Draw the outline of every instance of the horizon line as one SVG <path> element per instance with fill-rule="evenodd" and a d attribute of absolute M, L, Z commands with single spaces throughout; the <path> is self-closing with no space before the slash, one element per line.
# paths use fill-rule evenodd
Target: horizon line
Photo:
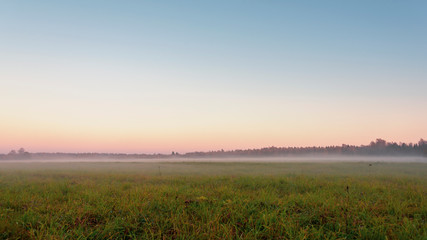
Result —
<path fill-rule="evenodd" d="M 422 143 L 427 144 L 427 141 L 422 138 L 420 138 L 418 142 L 412 143 L 414 142 L 389 142 L 381 138 L 376 138 L 375 141 L 373 140 L 367 145 L 362 144 L 360 145 L 352 145 L 344 143 L 340 145 L 328 145 L 316 146 L 312 145 L 300 146 L 267 146 L 259 148 L 246 148 L 227 150 L 222 149 L 203 151 L 191 151 L 183 153 L 182 154 L 177 151 L 172 150 L 168 151 L 171 153 L 159 153 L 161 152 L 148 153 L 138 152 L 140 153 L 118 152 L 60 152 L 62 151 L 51 152 L 47 151 L 31 152 L 26 151 L 25 148 L 22 147 L 17 150 L 13 149 L 8 153 L 0 153 L 0 155 L 8 155 L 15 151 L 17 155 L 20 150 L 26 153 L 35 154 L 106 154 L 129 155 L 150 155 L 154 156 L 159 155 L 184 155 L 194 153 L 202 153 L 225 152 L 243 151 L 252 150 L 259 150 L 271 148 L 287 149 L 292 148 L 300 149 L 309 148 L 318 148 L 341 147 L 345 146 L 352 147 L 368 147 L 374 143 L 383 142 L 388 145 L 389 144 L 396 144 L 401 146 L 405 144 L 406 145 L 414 145 Z"/>

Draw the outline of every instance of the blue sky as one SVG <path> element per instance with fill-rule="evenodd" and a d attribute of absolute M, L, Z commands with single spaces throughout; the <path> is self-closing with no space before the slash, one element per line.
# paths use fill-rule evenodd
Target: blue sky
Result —
<path fill-rule="evenodd" d="M 181 151 L 259 147 L 273 145 L 325 145 L 346 143 L 361 144 L 377 137 L 398 141 L 416 141 L 427 134 L 426 120 L 427 90 L 427 3 L 423 1 L 208 1 L 63 1 L 8 1 L 0 3 L 0 92 L 3 100 L 0 104 L 4 121 L 0 126 L 8 138 L 0 147 L 0 151 L 23 145 L 29 149 L 52 151 L 82 151 L 167 152 L 174 149 Z M 105 138 L 114 139 L 103 143 Z"/>

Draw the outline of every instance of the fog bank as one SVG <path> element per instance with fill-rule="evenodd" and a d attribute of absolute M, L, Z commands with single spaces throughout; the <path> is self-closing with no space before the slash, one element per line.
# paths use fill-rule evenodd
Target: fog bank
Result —
<path fill-rule="evenodd" d="M 309 163 L 311 162 L 315 163 L 344 162 L 374 162 L 407 163 L 427 163 L 427 157 L 411 156 L 294 156 L 292 157 L 232 157 L 214 158 L 216 157 L 208 158 L 187 158 L 183 157 L 171 158 L 130 158 L 126 159 L 116 158 L 77 158 L 45 159 L 36 159 L 14 160 L 1 160 L 0 163 L 28 163 L 32 162 L 53 163 L 85 162 L 140 162 L 142 163 L 147 162 L 151 163 L 162 162 L 237 162 L 250 162 L 254 163 L 258 162 L 267 163 L 269 162 L 276 163 L 284 162 L 282 163 L 290 162 L 294 163 L 299 162 Z"/>

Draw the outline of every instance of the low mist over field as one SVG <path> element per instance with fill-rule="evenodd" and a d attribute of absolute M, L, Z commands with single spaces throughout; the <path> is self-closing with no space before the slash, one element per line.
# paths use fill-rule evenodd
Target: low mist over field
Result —
<path fill-rule="evenodd" d="M 398 178 L 403 177 L 423 178 L 427 177 L 427 165 L 425 161 L 405 161 L 385 162 L 377 161 L 373 162 L 353 161 L 345 162 L 339 161 L 294 161 L 278 161 L 274 162 L 269 159 L 263 162 L 261 158 L 256 161 L 244 161 L 245 159 L 241 159 L 241 161 L 213 161 L 206 159 L 197 159 L 194 161 L 181 162 L 151 161 L 117 162 L 105 161 L 82 161 L 78 162 L 74 161 L 33 161 L 24 163 L 20 162 L 0 162 L 0 174 L 6 174 L 16 172 L 26 172 L 31 175 L 34 174 L 65 174 L 78 173 L 92 174 L 99 173 L 108 175 L 112 173 L 125 174 L 137 174 L 141 176 L 181 176 L 191 178 L 195 176 L 224 176 L 228 177 L 237 176 L 283 176 L 294 175 L 353 176 L 382 176 Z"/>
<path fill-rule="evenodd" d="M 246 163 L 244 162 L 267 163 L 296 163 L 300 162 L 305 163 L 317 163 L 340 162 L 349 162 L 388 163 L 427 163 L 427 157 L 395 157 L 379 156 L 375 157 L 357 156 L 302 156 L 297 157 L 225 157 L 217 158 L 213 157 L 197 158 L 184 158 L 186 157 L 178 158 L 125 158 L 127 159 L 119 158 L 61 158 L 37 159 L 15 160 L 8 160 L 0 161 L 0 164 L 15 163 L 46 163 L 89 162 L 98 162 L 100 163 L 105 162 L 130 163 L 134 162 L 137 163 L 176 162 L 176 163 L 183 162 L 239 162 Z"/>
<path fill-rule="evenodd" d="M 226 151 L 222 150 L 205 152 L 191 152 L 182 154 L 172 151 L 172 154 L 136 154 L 114 153 L 31 153 L 22 148 L 17 151 L 12 150 L 7 154 L 0 154 L 0 160 L 51 161 L 120 161 L 124 162 L 131 161 L 214 161 L 270 161 L 274 162 L 281 161 L 283 162 L 290 161 L 384 161 L 399 162 L 412 161 L 422 161 L 427 159 L 427 141 L 421 139 L 416 143 L 401 143 L 387 142 L 382 139 L 377 139 L 368 145 L 354 146 L 343 144 L 340 146 L 316 147 L 272 147 L 257 149 L 236 150 Z"/>

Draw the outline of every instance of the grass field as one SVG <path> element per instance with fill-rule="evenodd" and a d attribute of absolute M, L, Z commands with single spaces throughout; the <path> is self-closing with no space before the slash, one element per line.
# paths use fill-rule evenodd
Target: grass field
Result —
<path fill-rule="evenodd" d="M 427 239 L 427 204 L 425 199 L 427 192 L 427 163 L 341 163 L 188 163 L 0 163 L 0 239 Z"/>

